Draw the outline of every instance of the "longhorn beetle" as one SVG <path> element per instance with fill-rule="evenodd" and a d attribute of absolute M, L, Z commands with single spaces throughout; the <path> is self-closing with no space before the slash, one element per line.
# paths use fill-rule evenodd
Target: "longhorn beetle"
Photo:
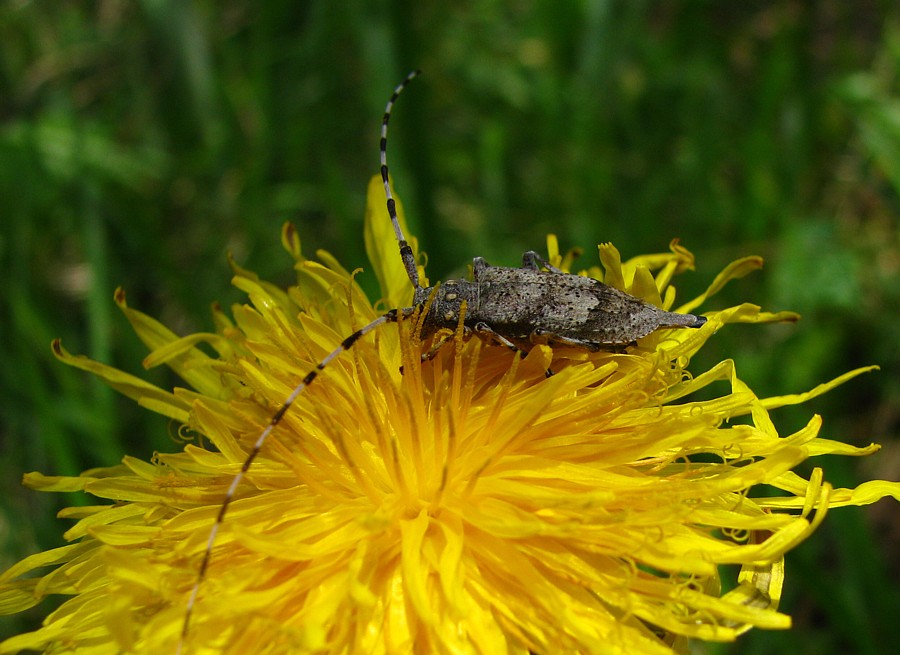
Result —
<path fill-rule="evenodd" d="M 189 631 L 191 616 L 210 561 L 215 540 L 236 490 L 268 438 L 300 395 L 335 358 L 352 347 L 356 341 L 380 326 L 422 312 L 421 329 L 423 338 L 431 336 L 441 329 L 456 330 L 462 311 L 464 329 L 491 340 L 524 357 L 530 346 L 538 343 L 578 347 L 590 351 L 622 349 L 659 328 L 668 327 L 698 328 L 707 322 L 705 317 L 665 311 L 592 278 L 566 273 L 550 264 L 533 251 L 524 253 L 522 268 L 491 266 L 481 256 L 473 259 L 473 280 L 449 280 L 440 285 L 421 287 L 413 251 L 401 230 L 389 181 L 387 159 L 387 131 L 393 105 L 404 89 L 421 71 L 410 72 L 394 90 L 385 108 L 380 135 L 380 167 L 388 212 L 399 247 L 400 256 L 414 290 L 413 307 L 392 309 L 348 336 L 307 374 L 286 399 L 258 437 L 245 461 L 228 488 L 210 532 L 194 585 L 189 596 L 176 652 L 180 655 Z M 446 340 L 439 340 L 429 352 L 422 355 L 423 360 L 430 358 Z"/>

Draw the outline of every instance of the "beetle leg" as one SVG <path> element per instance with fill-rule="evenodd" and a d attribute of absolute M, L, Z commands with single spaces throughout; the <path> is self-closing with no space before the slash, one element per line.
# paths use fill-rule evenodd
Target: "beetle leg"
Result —
<path fill-rule="evenodd" d="M 442 348 L 453 339 L 455 332 L 450 330 L 441 330 L 442 334 L 439 333 L 434 339 L 431 346 L 428 351 L 421 354 L 421 361 L 426 362 L 434 359 Z M 469 331 L 466 327 L 463 331 Z"/>
<path fill-rule="evenodd" d="M 523 253 L 522 268 L 540 272 L 543 268 L 552 273 L 559 274 L 565 274 L 565 272 L 551 264 L 534 251 L 528 251 Z"/>
<path fill-rule="evenodd" d="M 527 356 L 527 352 L 520 348 L 507 338 L 493 330 L 486 322 L 480 322 L 475 325 L 474 329 L 476 333 L 487 336 L 500 345 L 517 354 L 523 359 Z M 545 370 L 545 376 L 550 377 L 555 373 L 549 368 Z"/>
<path fill-rule="evenodd" d="M 596 352 L 602 349 L 607 349 L 604 345 L 591 341 L 557 335 L 543 329 L 537 328 L 530 333 L 529 338 L 530 342 L 535 344 L 554 345 L 568 346 L 587 350 L 591 352 Z M 610 347 L 619 347 L 610 343 Z"/>
<path fill-rule="evenodd" d="M 473 259 L 473 278 L 477 281 L 481 273 L 487 269 L 492 267 L 484 258 L 479 256 Z"/>

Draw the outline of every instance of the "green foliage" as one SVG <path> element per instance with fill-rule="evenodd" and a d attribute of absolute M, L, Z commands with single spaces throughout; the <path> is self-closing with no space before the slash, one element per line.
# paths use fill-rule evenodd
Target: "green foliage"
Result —
<path fill-rule="evenodd" d="M 390 142 L 391 169 L 434 280 L 460 274 L 474 255 L 510 265 L 554 231 L 564 247 L 585 246 L 584 260 L 595 262 L 592 244 L 612 240 L 625 256 L 664 249 L 676 235 L 697 255 L 698 272 L 681 283 L 685 295 L 700 291 L 726 261 L 750 253 L 767 257 L 767 271 L 729 287 L 715 306 L 750 300 L 772 310 L 797 309 L 805 315 L 800 325 L 729 329 L 719 334 L 696 369 L 729 355 L 759 394 L 797 393 L 855 366 L 877 362 L 884 368 L 809 406 L 775 415 L 784 430 L 798 427 L 813 409 L 825 415 L 825 435 L 858 444 L 879 440 L 896 468 L 900 367 L 896 330 L 900 317 L 898 194 L 900 190 L 900 11 L 889 1 L 800 3 L 602 2 L 289 2 L 143 0 L 139 2 L 8 2 L 0 7 L 0 381 L 2 396 L 0 463 L 0 569 L 29 553 L 61 544 L 55 509 L 87 500 L 29 492 L 18 486 L 24 470 L 64 475 L 177 446 L 175 428 L 52 359 L 48 342 L 58 335 L 69 349 L 136 373 L 145 352 L 111 302 L 116 285 L 125 286 L 130 303 L 183 333 L 210 328 L 209 303 L 242 300 L 228 285 L 227 253 L 267 278 L 290 281 L 290 263 L 277 238 L 282 221 L 297 223 L 307 255 L 325 247 L 349 266 L 366 266 L 361 228 L 367 178 L 377 172 L 377 128 L 388 93 L 411 67 L 426 70 L 397 106 Z M 834 510 L 821 532 L 790 557 L 785 605 L 798 627 L 786 634 L 752 633 L 740 642 L 740 652 L 877 653 L 879 644 L 898 643 L 898 577 L 897 508 L 886 501 L 870 510 Z M 847 486 L 872 477 L 896 478 L 897 470 L 872 470 L 872 462 L 836 462 L 832 474 Z M 162 386 L 177 384 L 165 371 L 143 373 Z M 23 629 L 8 620 L 0 632 Z M 736 645 L 702 652 L 738 652 Z M 374 291 L 374 275 L 362 279 Z"/>

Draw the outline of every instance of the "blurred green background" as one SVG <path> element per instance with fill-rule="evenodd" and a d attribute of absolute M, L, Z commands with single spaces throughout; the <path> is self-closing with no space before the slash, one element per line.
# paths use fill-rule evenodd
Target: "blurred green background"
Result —
<path fill-rule="evenodd" d="M 750 301 L 772 310 L 793 309 L 805 316 L 797 326 L 728 327 L 710 342 L 694 371 L 729 356 L 760 396 L 804 391 L 855 366 L 876 363 L 883 367 L 808 405 L 774 414 L 785 434 L 817 412 L 826 417 L 822 435 L 860 445 L 876 440 L 885 446 L 875 458 L 819 461 L 836 487 L 874 478 L 899 479 L 900 350 L 896 333 L 900 322 L 900 12 L 895 2 L 545 2 L 181 1 L 177 0 L 30 2 L 0 3 L 0 527 L 0 570 L 27 554 L 63 544 L 56 510 L 86 499 L 30 492 L 19 485 L 23 471 L 66 474 L 178 447 L 174 427 L 51 357 L 50 340 L 168 387 L 177 383 L 165 370 L 142 371 L 144 350 L 112 303 L 113 290 L 123 284 L 131 305 L 161 319 L 180 334 L 212 328 L 209 305 L 243 300 L 230 285 L 226 253 L 271 280 L 291 282 L 290 260 L 280 247 L 279 228 L 286 219 L 298 225 L 307 256 L 324 247 L 349 267 L 367 266 L 361 229 L 367 180 L 376 172 L 380 114 L 393 86 L 413 67 L 425 70 L 396 107 L 390 141 L 392 172 L 414 232 L 427 252 L 432 280 L 460 274 L 474 255 L 513 266 L 526 249 L 544 250 L 546 232 L 556 232 L 563 248 L 585 247 L 584 263 L 597 261 L 593 244 L 612 240 L 625 256 L 664 250 L 674 236 L 697 255 L 697 271 L 678 279 L 682 299 L 703 290 L 726 262 L 749 253 L 766 257 L 765 271 L 730 285 L 707 309 Z M 697 645 L 697 653 L 880 653 L 900 642 L 900 510 L 884 500 L 873 507 L 833 510 L 819 533 L 789 556 L 784 607 L 797 626 L 788 633 L 753 632 L 733 646 Z M 2 619 L 0 637 L 35 624 L 51 603 L 26 616 Z"/>

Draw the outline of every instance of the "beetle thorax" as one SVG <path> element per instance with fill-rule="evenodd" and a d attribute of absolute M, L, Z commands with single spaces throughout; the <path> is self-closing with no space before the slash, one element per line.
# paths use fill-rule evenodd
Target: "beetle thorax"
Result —
<path fill-rule="evenodd" d="M 470 323 L 469 318 L 476 314 L 479 302 L 478 284 L 465 280 L 448 280 L 435 287 L 420 288 L 415 291 L 415 305 L 421 307 L 430 301 L 429 311 L 423 324 L 423 336 L 428 336 L 440 328 L 456 329 L 458 323 L 463 301 L 467 304 L 466 317 L 466 324 Z"/>

